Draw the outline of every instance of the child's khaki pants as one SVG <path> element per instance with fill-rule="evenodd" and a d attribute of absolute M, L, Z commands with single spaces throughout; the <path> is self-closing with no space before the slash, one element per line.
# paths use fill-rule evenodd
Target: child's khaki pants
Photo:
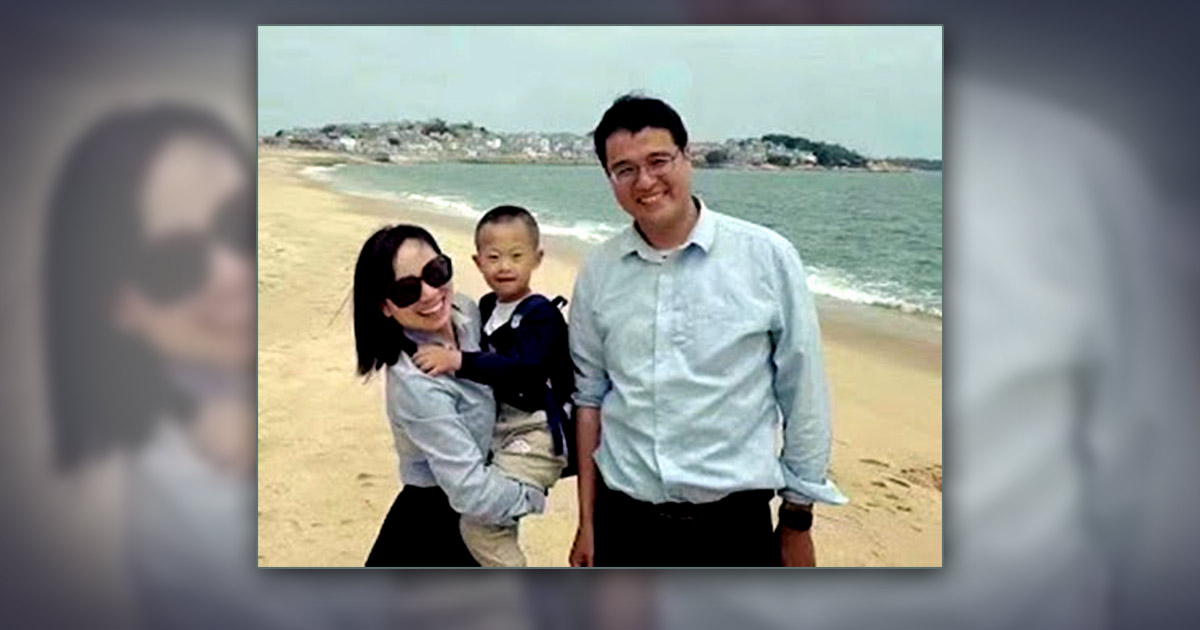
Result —
<path fill-rule="evenodd" d="M 530 413 L 500 402 L 492 443 L 492 463 L 508 476 L 546 491 L 557 481 L 566 463 L 565 456 L 553 454 L 553 440 L 544 410 Z M 460 529 L 463 540 L 474 557 L 482 566 L 503 567 L 526 567 L 526 559 L 518 543 L 518 526 L 504 527 L 475 522 L 463 517 L 460 521 Z"/>

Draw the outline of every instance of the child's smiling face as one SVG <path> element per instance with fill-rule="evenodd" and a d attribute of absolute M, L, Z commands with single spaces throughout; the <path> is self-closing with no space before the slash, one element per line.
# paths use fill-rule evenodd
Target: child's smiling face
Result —
<path fill-rule="evenodd" d="M 478 230 L 478 247 L 473 259 L 490 288 L 495 292 L 500 301 L 509 302 L 523 298 L 530 293 L 530 281 L 533 272 L 541 262 L 543 255 L 530 228 L 523 221 L 510 219 L 484 225 Z"/>

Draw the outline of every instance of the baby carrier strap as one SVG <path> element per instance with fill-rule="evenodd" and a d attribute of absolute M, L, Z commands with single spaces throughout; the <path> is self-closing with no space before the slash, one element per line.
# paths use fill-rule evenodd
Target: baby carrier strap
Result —
<path fill-rule="evenodd" d="M 555 443 L 554 454 L 566 454 L 567 464 L 561 476 L 568 477 L 577 474 L 577 463 L 575 439 L 576 429 L 570 402 L 570 396 L 574 389 L 575 367 L 568 354 L 561 358 L 563 364 L 555 366 L 551 373 L 551 377 L 547 393 L 547 413 L 551 430 Z M 550 300 L 543 299 L 539 305 L 546 303 L 561 311 L 568 301 L 560 295 Z"/>
<path fill-rule="evenodd" d="M 537 308 L 541 307 L 542 305 L 550 303 L 548 299 L 539 294 L 533 294 L 525 299 L 518 305 L 509 321 L 509 325 L 514 328 L 519 327 L 521 319 Z"/>
<path fill-rule="evenodd" d="M 481 326 L 489 320 L 496 307 L 498 300 L 497 296 L 493 291 L 481 297 L 479 301 L 479 306 L 481 318 Z"/>

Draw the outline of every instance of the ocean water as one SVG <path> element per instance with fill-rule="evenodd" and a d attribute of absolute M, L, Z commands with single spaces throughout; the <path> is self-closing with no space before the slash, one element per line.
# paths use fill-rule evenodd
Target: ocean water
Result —
<path fill-rule="evenodd" d="M 933 172 L 877 173 L 826 171 L 757 171 L 696 169 L 693 179 L 694 192 L 715 210 L 766 226 L 787 237 L 797 248 L 809 274 L 808 283 L 812 292 L 844 300 L 942 317 L 942 174 Z M 596 166 L 504 165 L 448 163 L 399 165 L 346 164 L 333 167 L 310 167 L 307 173 L 344 192 L 388 199 L 414 201 L 437 211 L 476 218 L 495 205 L 516 204 L 535 212 L 544 232 L 569 236 L 594 245 L 610 237 L 628 225 L 629 218 L 616 204 L 604 173 Z"/>

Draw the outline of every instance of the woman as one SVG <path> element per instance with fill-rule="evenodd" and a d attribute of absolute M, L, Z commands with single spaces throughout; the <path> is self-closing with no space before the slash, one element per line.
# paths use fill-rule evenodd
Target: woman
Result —
<path fill-rule="evenodd" d="M 366 566 L 478 566 L 460 538 L 458 523 L 460 514 L 494 524 L 512 524 L 519 516 L 544 510 L 545 496 L 541 491 L 504 476 L 484 463 L 495 420 L 494 396 L 487 386 L 446 376 L 429 377 L 413 364 L 410 356 L 418 344 L 440 344 L 467 351 L 479 350 L 480 332 L 478 309 L 472 301 L 453 292 L 451 263 L 428 232 L 417 226 L 399 225 L 381 229 L 367 240 L 359 255 L 354 277 L 354 321 L 359 374 L 366 375 L 386 368 L 386 400 L 404 485 L 388 514 L 366 562 Z"/>
<path fill-rule="evenodd" d="M 80 515 L 89 528 L 119 536 L 90 543 L 94 549 L 120 548 L 105 567 L 122 571 L 117 587 L 131 596 L 132 615 L 149 627 L 192 628 L 239 625 L 288 628 L 316 616 L 310 606 L 301 612 L 270 601 L 268 585 L 252 568 L 254 483 L 253 371 L 255 354 L 253 169 L 245 145 L 213 114 L 184 105 L 164 104 L 120 110 L 98 121 L 73 147 L 63 167 L 48 218 L 45 246 L 47 381 L 51 394 L 56 459 L 60 470 L 94 493 L 92 505 L 105 510 Z"/>
<path fill-rule="evenodd" d="M 70 518 L 86 536 L 88 555 L 71 554 L 80 544 L 69 544 L 37 565 L 65 572 L 52 582 L 65 589 L 80 588 L 88 570 L 105 571 L 92 582 L 116 591 L 131 604 L 118 620 L 90 618 L 74 625 L 123 626 L 135 621 L 146 628 L 259 628 L 394 627 L 404 621 L 394 584 L 345 580 L 344 576 L 266 572 L 254 569 L 254 475 L 255 255 L 253 170 L 246 147 L 216 115 L 187 106 L 164 104 L 121 110 L 102 119 L 80 139 L 65 162 L 48 218 L 45 251 L 47 373 L 58 467 L 83 492 Z M 98 601 L 90 590 L 79 601 Z M 74 600 L 67 591 L 58 603 Z"/>
<path fill-rule="evenodd" d="M 254 460 L 252 397 L 255 339 L 253 171 L 244 147 L 216 116 L 189 107 L 166 104 L 120 111 L 100 121 L 74 146 L 60 178 L 48 221 L 45 251 L 47 338 L 57 460 L 64 470 L 77 470 L 117 452 L 134 452 L 155 441 L 162 429 L 181 430 L 202 454 L 222 466 L 252 479 Z M 245 403 L 234 422 L 207 406 L 216 397 Z M 210 425 L 235 426 L 228 432 Z"/>

